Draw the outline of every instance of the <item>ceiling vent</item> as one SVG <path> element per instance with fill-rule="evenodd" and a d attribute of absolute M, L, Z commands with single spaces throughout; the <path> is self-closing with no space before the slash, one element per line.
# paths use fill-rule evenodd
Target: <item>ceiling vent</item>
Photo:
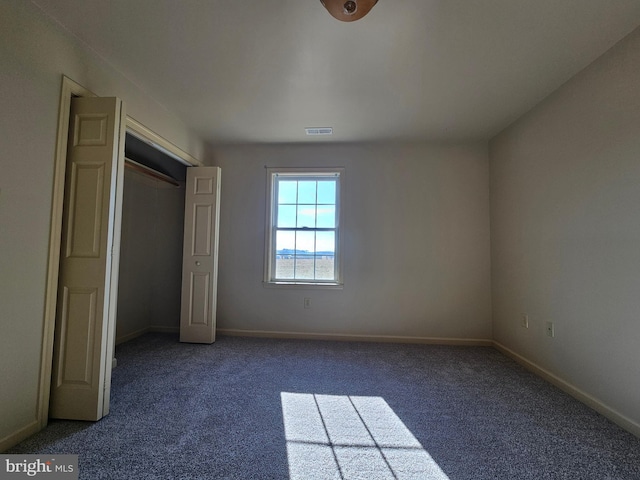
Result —
<path fill-rule="evenodd" d="M 312 127 L 310 128 L 305 128 L 306 134 L 311 136 L 332 135 L 333 131 L 332 127 Z"/>

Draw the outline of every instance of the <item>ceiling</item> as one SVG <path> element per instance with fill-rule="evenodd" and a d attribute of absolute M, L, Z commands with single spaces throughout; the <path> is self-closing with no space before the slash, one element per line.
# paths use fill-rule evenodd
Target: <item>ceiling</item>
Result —
<path fill-rule="evenodd" d="M 347 24 L 333 19 L 318 0 L 33 0 L 37 5 L 211 144 L 260 142 L 415 140 L 443 142 L 489 139 L 577 73 L 640 24 L 640 0 L 381 0 L 364 19 Z M 304 127 L 334 127 L 333 137 L 306 137 Z"/>

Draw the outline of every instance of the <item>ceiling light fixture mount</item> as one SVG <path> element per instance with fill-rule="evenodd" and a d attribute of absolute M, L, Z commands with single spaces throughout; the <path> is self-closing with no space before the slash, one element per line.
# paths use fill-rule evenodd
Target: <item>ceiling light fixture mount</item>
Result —
<path fill-rule="evenodd" d="M 332 16 L 340 21 L 351 22 L 359 19 L 365 16 L 375 5 L 378 0 L 320 0 L 323 5 Z"/>

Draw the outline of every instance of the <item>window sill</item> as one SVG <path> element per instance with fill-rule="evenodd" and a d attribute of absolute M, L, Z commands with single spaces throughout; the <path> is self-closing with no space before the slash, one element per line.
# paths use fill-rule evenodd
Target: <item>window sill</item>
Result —
<path fill-rule="evenodd" d="M 335 283 L 320 283 L 298 282 L 263 282 L 263 287 L 268 288 L 274 288 L 278 289 L 282 288 L 303 289 L 314 289 L 343 290 L 343 284 Z"/>

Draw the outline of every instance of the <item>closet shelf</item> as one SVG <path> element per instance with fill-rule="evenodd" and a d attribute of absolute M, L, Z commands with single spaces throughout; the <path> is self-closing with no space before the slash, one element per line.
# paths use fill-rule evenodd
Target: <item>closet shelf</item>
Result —
<path fill-rule="evenodd" d="M 176 187 L 180 187 L 182 185 L 180 183 L 171 177 L 162 173 L 152 169 L 135 161 L 125 157 L 125 167 L 137 172 L 155 179 L 172 185 Z"/>

